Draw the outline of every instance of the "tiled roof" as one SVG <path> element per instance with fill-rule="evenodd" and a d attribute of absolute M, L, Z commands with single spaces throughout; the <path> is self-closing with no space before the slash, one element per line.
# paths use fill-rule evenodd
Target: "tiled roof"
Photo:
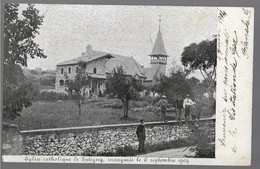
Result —
<path fill-rule="evenodd" d="M 162 37 L 161 31 L 159 29 L 157 36 L 152 52 L 150 55 L 150 56 L 157 55 L 163 55 L 168 56 L 165 49 L 164 44 Z"/>
<path fill-rule="evenodd" d="M 70 60 L 59 63 L 57 66 L 61 66 L 68 65 L 78 64 L 79 61 L 88 62 L 90 62 L 94 60 L 99 59 L 103 57 L 107 57 L 110 58 L 106 63 L 106 71 L 107 73 L 111 73 L 115 67 L 122 66 L 125 71 L 127 75 L 131 75 L 133 76 L 137 75 L 143 77 L 144 77 L 144 74 L 142 66 L 136 61 L 131 57 L 122 56 L 120 55 L 107 53 L 103 52 L 95 51 L 91 49 L 92 50 L 87 50 L 86 53 L 83 54 L 83 56 Z"/>
<path fill-rule="evenodd" d="M 77 63 L 81 61 L 86 62 L 90 62 L 94 60 L 99 59 L 103 57 L 107 57 L 110 58 L 112 57 L 111 54 L 103 52 L 96 51 L 90 50 L 92 51 L 89 51 L 83 54 L 85 55 L 82 56 L 77 58 L 62 62 L 56 65 L 59 66 L 66 65 L 79 64 Z"/>
<path fill-rule="evenodd" d="M 129 57 L 117 55 L 112 54 L 113 58 L 109 59 L 107 63 L 106 64 L 107 72 L 112 72 L 114 68 L 119 67 L 117 66 L 122 66 L 127 75 L 131 75 L 133 76 L 138 75 L 142 77 L 144 77 L 144 72 L 142 66 L 136 61 L 131 57 Z"/>
<path fill-rule="evenodd" d="M 155 68 L 150 67 L 148 68 L 144 68 L 144 73 L 146 78 L 145 81 L 150 81 L 154 80 L 154 77 L 159 77 L 160 76 L 159 72 L 160 74 L 161 70 L 162 67 L 157 67 L 157 69 Z"/>

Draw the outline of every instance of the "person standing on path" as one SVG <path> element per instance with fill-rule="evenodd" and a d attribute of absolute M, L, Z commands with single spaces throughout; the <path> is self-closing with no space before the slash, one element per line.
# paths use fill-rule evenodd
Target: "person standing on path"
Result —
<path fill-rule="evenodd" d="M 187 95 L 183 102 L 183 107 L 185 110 L 185 120 L 188 120 L 190 114 L 190 110 L 192 105 L 196 103 L 194 102 L 190 99 L 190 95 L 188 93 Z"/>
<path fill-rule="evenodd" d="M 181 113 L 183 106 L 183 100 L 179 97 L 181 96 L 178 96 L 176 102 L 175 100 L 175 104 L 174 105 L 177 111 L 177 113 L 178 119 L 176 120 L 181 120 Z"/>
<path fill-rule="evenodd" d="M 136 133 L 138 138 L 139 143 L 138 150 L 139 153 L 145 153 L 145 147 L 144 149 L 146 135 L 145 134 L 144 120 L 140 120 L 140 124 L 138 125 Z"/>
<path fill-rule="evenodd" d="M 166 122 L 166 113 L 168 105 L 169 105 L 167 99 L 166 101 L 166 97 L 167 96 L 163 95 L 161 100 L 159 102 L 159 106 L 161 109 L 161 120 L 165 122 Z"/>

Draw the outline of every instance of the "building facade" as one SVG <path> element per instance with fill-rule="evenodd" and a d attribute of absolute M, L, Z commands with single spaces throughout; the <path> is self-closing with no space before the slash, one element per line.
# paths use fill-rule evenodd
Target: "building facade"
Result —
<path fill-rule="evenodd" d="M 156 82 L 156 78 L 159 78 L 161 74 L 165 74 L 166 72 L 167 58 L 168 56 L 165 49 L 160 29 L 159 29 L 153 49 L 151 54 L 149 55 L 151 67 L 145 68 L 138 63 L 133 57 L 129 57 L 103 52 L 93 50 L 91 45 L 87 45 L 85 52 L 82 53 L 80 57 L 57 64 L 56 71 L 56 77 L 55 92 L 66 92 L 65 87 L 66 81 L 73 80 L 77 74 L 79 70 L 79 62 L 86 62 L 86 67 L 85 72 L 90 78 L 90 82 L 86 89 L 87 94 L 93 93 L 93 94 L 97 95 L 100 93 L 104 94 L 105 88 L 105 82 L 109 74 L 111 74 L 114 69 L 120 66 L 122 66 L 126 74 L 137 77 L 146 85 L 152 85 Z"/>

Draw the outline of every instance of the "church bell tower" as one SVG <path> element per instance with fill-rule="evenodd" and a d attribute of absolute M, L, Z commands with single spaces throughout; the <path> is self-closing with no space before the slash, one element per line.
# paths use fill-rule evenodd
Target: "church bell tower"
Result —
<path fill-rule="evenodd" d="M 154 75 L 158 77 L 161 75 L 159 74 L 163 74 L 165 75 L 166 73 L 167 57 L 169 57 L 165 50 L 164 43 L 162 37 L 160 25 L 161 23 L 161 17 L 159 20 L 159 30 L 157 34 L 157 35 L 152 52 L 149 56 L 150 56 L 150 63 L 152 67 L 152 68 L 155 72 L 155 74 Z"/>

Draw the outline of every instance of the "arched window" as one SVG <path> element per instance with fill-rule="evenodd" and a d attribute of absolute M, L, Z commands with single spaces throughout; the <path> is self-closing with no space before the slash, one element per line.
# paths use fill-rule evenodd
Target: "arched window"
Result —
<path fill-rule="evenodd" d="M 64 72 L 64 69 L 62 67 L 61 69 L 61 74 L 65 73 Z"/>
<path fill-rule="evenodd" d="M 71 67 L 68 67 L 68 74 L 72 73 L 71 72 Z"/>
<path fill-rule="evenodd" d="M 60 86 L 64 86 L 64 80 L 60 80 L 60 82 L 59 80 Z"/>
<path fill-rule="evenodd" d="M 97 68 L 94 68 L 93 71 L 94 74 L 98 73 L 97 72 Z"/>
<path fill-rule="evenodd" d="M 76 67 L 76 73 L 79 73 L 79 69 L 80 68 Z"/>

